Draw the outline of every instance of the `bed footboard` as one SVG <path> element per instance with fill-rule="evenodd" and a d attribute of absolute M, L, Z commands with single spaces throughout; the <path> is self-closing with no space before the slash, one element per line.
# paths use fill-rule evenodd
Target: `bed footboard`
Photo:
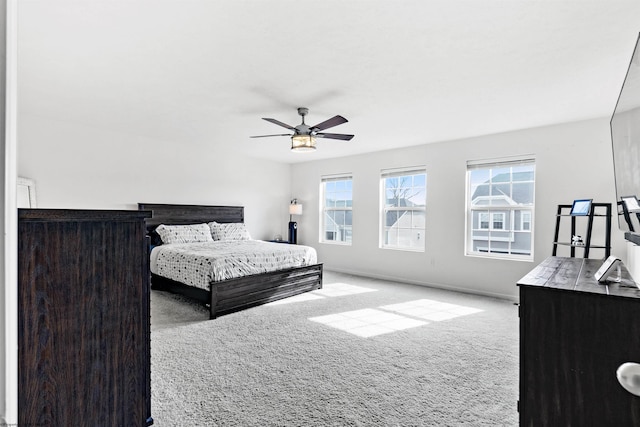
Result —
<path fill-rule="evenodd" d="M 210 302 L 210 318 L 213 319 L 218 316 L 285 298 L 313 290 L 322 288 L 323 264 L 317 264 L 309 266 L 300 267 L 231 279 L 211 285 Z"/>

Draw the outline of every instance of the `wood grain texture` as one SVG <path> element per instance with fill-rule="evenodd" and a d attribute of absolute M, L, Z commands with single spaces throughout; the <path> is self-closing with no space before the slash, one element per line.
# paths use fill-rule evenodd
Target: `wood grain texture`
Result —
<path fill-rule="evenodd" d="M 144 219 L 148 213 L 134 211 L 127 214 L 115 211 L 112 217 L 108 211 L 35 210 L 21 210 L 19 214 L 19 288 L 18 342 L 19 376 L 18 393 L 19 425 L 60 426 L 82 425 L 101 426 L 143 426 L 152 422 L 150 411 L 150 353 L 148 263 L 145 239 Z"/>
<path fill-rule="evenodd" d="M 138 203 L 139 209 L 145 211 L 151 211 L 153 216 L 146 221 L 148 228 L 154 228 L 161 224 L 168 224 L 175 225 L 201 223 L 215 221 L 221 223 L 231 223 L 244 222 L 244 207 L 240 206 L 219 206 L 197 205 L 163 204 L 151 203 Z"/>
<path fill-rule="evenodd" d="M 640 361 L 640 323 L 636 321 L 640 306 L 637 290 L 629 288 L 626 295 L 607 295 L 606 286 L 596 283 L 592 275 L 602 262 L 594 260 L 551 258 L 533 271 L 546 271 L 553 264 L 561 274 L 550 274 L 546 283 L 532 281 L 531 272 L 520 284 L 520 426 L 629 426 L 640 425 L 640 398 L 628 393 L 619 385 L 615 373 L 620 364 L 630 361 Z M 568 287 L 567 282 L 573 282 L 573 287 Z"/>
<path fill-rule="evenodd" d="M 242 277 L 211 284 L 211 318 L 230 313 L 243 309 L 263 304 L 321 288 L 322 282 L 323 268 L 322 264 L 310 265 L 312 266 L 301 267 Z"/>

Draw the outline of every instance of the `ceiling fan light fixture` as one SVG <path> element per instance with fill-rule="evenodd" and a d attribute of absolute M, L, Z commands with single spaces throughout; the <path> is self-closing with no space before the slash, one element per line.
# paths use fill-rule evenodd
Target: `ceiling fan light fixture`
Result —
<path fill-rule="evenodd" d="M 305 152 L 312 151 L 316 149 L 316 137 L 309 135 L 295 135 L 291 137 L 292 143 L 291 150 L 295 152 Z"/>

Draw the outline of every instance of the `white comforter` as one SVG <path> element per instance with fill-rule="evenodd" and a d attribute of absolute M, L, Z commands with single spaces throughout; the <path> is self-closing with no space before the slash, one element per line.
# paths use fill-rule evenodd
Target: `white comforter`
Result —
<path fill-rule="evenodd" d="M 258 240 L 238 240 L 236 241 L 220 241 L 196 243 L 168 244 L 154 247 L 151 253 L 151 272 L 160 276 L 167 278 L 192 286 L 209 290 L 209 283 L 216 281 L 220 281 L 243 276 L 296 267 L 311 265 L 317 263 L 317 254 L 314 248 L 308 246 L 266 242 Z"/>

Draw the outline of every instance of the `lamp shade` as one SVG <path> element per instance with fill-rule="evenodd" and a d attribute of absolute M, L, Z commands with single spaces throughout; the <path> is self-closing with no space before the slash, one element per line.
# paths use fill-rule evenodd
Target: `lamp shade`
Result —
<path fill-rule="evenodd" d="M 289 207 L 289 211 L 290 215 L 302 215 L 302 205 L 300 204 L 290 204 Z"/>
<path fill-rule="evenodd" d="M 306 135 L 295 135 L 291 137 L 292 143 L 291 150 L 297 152 L 312 151 L 316 149 L 316 139 L 314 136 Z"/>

